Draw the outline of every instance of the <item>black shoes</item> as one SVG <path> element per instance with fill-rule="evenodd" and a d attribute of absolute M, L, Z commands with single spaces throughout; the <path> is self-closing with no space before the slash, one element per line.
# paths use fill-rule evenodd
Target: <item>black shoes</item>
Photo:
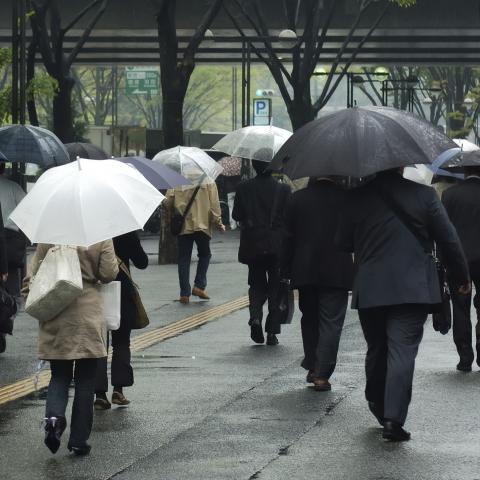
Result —
<path fill-rule="evenodd" d="M 251 328 L 251 338 L 255 343 L 259 344 L 263 344 L 265 341 L 262 326 L 260 323 L 251 320 L 249 323 Z"/>
<path fill-rule="evenodd" d="M 306 382 L 309 383 L 314 383 L 315 377 L 314 371 L 313 370 L 309 370 L 306 377 Z"/>
<path fill-rule="evenodd" d="M 278 338 L 277 338 L 275 334 L 273 334 L 267 333 L 267 339 L 266 344 L 270 346 L 274 346 L 279 344 Z"/>
<path fill-rule="evenodd" d="M 400 424 L 396 422 L 388 420 L 385 420 L 384 423 L 383 438 L 395 442 L 407 441 L 411 439 L 411 434 L 402 428 Z"/>
<path fill-rule="evenodd" d="M 89 444 L 85 443 L 84 445 L 80 446 L 74 446 L 69 443 L 67 447 L 69 451 L 73 453 L 77 456 L 85 456 L 89 454 L 91 450 L 91 446 Z"/>
<path fill-rule="evenodd" d="M 460 361 L 457 365 L 456 367 L 458 371 L 466 372 L 470 372 L 472 371 L 472 367 L 471 362 L 468 362 Z"/>
<path fill-rule="evenodd" d="M 383 409 L 382 410 L 378 407 L 376 403 L 369 401 L 368 404 L 369 409 L 376 419 L 381 426 L 384 426 Z"/>
<path fill-rule="evenodd" d="M 45 431 L 45 436 L 44 443 L 54 455 L 57 452 L 60 446 L 60 440 L 63 433 L 66 427 L 66 421 L 65 417 L 58 416 L 60 417 L 50 417 L 44 419 L 45 425 L 44 427 Z"/>

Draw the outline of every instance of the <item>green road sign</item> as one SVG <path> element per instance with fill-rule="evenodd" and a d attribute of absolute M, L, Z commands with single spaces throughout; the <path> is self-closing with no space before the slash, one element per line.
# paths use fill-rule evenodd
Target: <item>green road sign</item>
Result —
<path fill-rule="evenodd" d="M 149 95 L 154 96 L 159 94 L 160 82 L 160 73 L 158 67 L 153 67 L 143 66 L 141 67 L 125 67 L 126 81 L 126 94 L 130 96 L 133 95 Z"/>

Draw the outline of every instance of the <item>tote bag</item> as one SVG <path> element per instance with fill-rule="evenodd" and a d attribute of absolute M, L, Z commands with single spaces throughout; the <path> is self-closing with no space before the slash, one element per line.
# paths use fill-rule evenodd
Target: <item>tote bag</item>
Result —
<path fill-rule="evenodd" d="M 120 329 L 121 311 L 121 281 L 113 281 L 107 284 L 102 284 L 98 285 L 98 289 L 101 296 L 103 311 L 103 315 L 107 325 L 107 329 L 111 331 Z"/>
<path fill-rule="evenodd" d="M 79 260 L 76 247 L 66 246 L 53 246 L 47 253 L 30 285 L 30 290 L 26 301 L 25 310 L 31 316 L 41 321 L 47 321 L 52 319 L 73 303 L 82 293 L 83 289 L 83 283 Z"/>

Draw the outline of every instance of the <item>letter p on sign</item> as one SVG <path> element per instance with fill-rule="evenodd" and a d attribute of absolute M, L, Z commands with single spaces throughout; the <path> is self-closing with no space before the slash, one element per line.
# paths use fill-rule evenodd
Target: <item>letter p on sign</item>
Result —
<path fill-rule="evenodd" d="M 253 101 L 253 125 L 269 125 L 270 123 L 272 111 L 272 103 L 271 99 L 267 98 L 255 98 Z"/>

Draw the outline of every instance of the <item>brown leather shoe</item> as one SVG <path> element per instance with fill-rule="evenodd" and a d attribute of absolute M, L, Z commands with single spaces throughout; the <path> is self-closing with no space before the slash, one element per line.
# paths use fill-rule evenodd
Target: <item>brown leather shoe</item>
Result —
<path fill-rule="evenodd" d="M 107 410 L 111 408 L 111 405 L 107 398 L 97 397 L 99 396 L 97 396 L 94 402 L 94 409 L 99 411 L 103 410 Z"/>
<path fill-rule="evenodd" d="M 207 293 L 203 290 L 197 287 L 193 287 L 192 291 L 192 295 L 196 296 L 202 299 L 209 300 L 210 298 Z"/>
<path fill-rule="evenodd" d="M 189 297 L 187 296 L 180 296 L 179 301 L 182 304 L 189 304 Z"/>
<path fill-rule="evenodd" d="M 113 391 L 112 396 L 112 403 L 117 405 L 124 406 L 130 404 L 130 401 L 121 393 L 117 391 Z"/>
<path fill-rule="evenodd" d="M 315 378 L 313 384 L 314 382 L 314 389 L 317 391 L 321 392 L 330 391 L 331 389 L 331 385 L 328 380 L 320 378 Z"/>

